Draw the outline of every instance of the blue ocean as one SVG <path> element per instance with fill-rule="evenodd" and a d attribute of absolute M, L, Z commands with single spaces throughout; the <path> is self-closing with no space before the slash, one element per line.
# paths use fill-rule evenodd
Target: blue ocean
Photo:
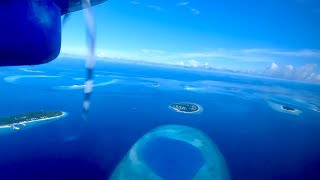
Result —
<path fill-rule="evenodd" d="M 61 58 L 50 63 L 36 66 L 0 67 L 0 117 L 44 110 L 56 110 L 66 112 L 67 116 L 59 118 L 37 126 L 15 130 L 9 133 L 0 133 L 0 180 L 84 179 L 97 180 L 109 179 L 115 170 L 135 143 L 147 133 L 159 127 L 170 125 L 177 125 L 197 129 L 207 136 L 218 148 L 231 180 L 302 180 L 316 180 L 320 178 L 320 84 L 283 80 L 211 70 L 205 70 L 153 64 L 123 63 L 112 61 L 98 61 L 94 73 L 94 84 L 89 113 L 85 121 L 82 116 L 83 88 L 85 74 L 84 61 L 70 58 Z M 183 113 L 172 110 L 169 105 L 180 102 L 188 102 L 198 104 L 202 109 L 197 113 Z M 196 166 L 191 160 L 202 163 L 195 151 L 194 156 L 184 155 L 178 156 L 187 158 L 183 163 L 186 168 Z M 159 142 L 169 147 L 165 153 L 172 153 L 176 146 L 185 147 L 159 138 Z M 171 167 L 171 172 L 180 171 L 178 167 Z M 145 155 L 146 161 L 153 163 L 149 156 Z M 163 157 L 159 151 L 154 157 Z M 148 153 L 154 150 L 146 149 L 142 152 Z M 163 158 L 157 158 L 159 162 Z"/>

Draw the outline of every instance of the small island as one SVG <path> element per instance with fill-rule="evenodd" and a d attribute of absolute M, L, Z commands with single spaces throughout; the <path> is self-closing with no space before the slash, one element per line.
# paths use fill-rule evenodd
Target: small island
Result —
<path fill-rule="evenodd" d="M 281 106 L 283 110 L 290 111 L 294 112 L 295 111 L 297 110 L 289 106 L 283 105 Z"/>
<path fill-rule="evenodd" d="M 32 122 L 48 120 L 58 118 L 63 116 L 67 114 L 66 113 L 62 111 L 38 111 L 36 112 L 29 112 L 21 114 L 4 117 L 0 118 L 0 128 L 3 127 L 12 127 L 14 130 L 17 126 L 15 125 L 24 125 Z"/>
<path fill-rule="evenodd" d="M 170 105 L 169 108 L 170 108 L 176 111 L 176 112 L 185 113 L 194 113 L 201 112 L 202 110 L 201 106 L 197 104 L 193 103 L 183 102 L 179 103 L 175 103 Z"/>
<path fill-rule="evenodd" d="M 293 115 L 299 115 L 303 112 L 302 111 L 294 107 L 293 106 L 295 105 L 290 106 L 292 105 L 286 104 L 279 104 L 275 102 L 269 101 L 267 101 L 267 102 L 271 108 L 279 112 L 286 113 Z"/>

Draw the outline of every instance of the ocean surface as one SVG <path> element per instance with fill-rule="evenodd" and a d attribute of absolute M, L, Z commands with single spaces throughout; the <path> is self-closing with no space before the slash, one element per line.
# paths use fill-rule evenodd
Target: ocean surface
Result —
<path fill-rule="evenodd" d="M 83 60 L 61 58 L 51 63 L 38 66 L 0 67 L 0 117 L 40 110 L 59 110 L 67 112 L 68 116 L 33 128 L 21 129 L 14 132 L 0 135 L 0 180 L 7 180 L 82 179 L 99 180 L 108 179 L 114 169 L 136 141 L 149 131 L 163 125 L 184 125 L 198 129 L 207 134 L 220 150 L 226 162 L 231 179 L 238 180 L 302 180 L 320 180 L 320 84 L 315 84 L 289 81 L 229 73 L 178 67 L 147 65 L 148 64 L 121 63 L 97 61 L 95 73 L 95 85 L 87 121 L 83 120 L 81 115 L 85 72 Z M 201 113 L 190 114 L 178 113 L 167 107 L 176 102 L 190 102 L 198 104 L 204 109 Z M 280 108 L 284 105 L 294 108 L 297 112 L 291 112 Z"/>

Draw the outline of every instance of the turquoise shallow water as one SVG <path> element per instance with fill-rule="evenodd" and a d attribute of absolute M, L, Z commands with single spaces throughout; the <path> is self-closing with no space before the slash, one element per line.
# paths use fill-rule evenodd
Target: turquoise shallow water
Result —
<path fill-rule="evenodd" d="M 143 65 L 108 63 L 98 62 L 95 74 L 95 81 L 98 85 L 94 89 L 88 123 L 81 122 L 81 111 L 83 96 L 82 84 L 85 73 L 83 69 L 83 61 L 65 60 L 34 67 L 0 68 L 0 116 L 4 116 L 33 111 L 54 109 L 68 112 L 68 116 L 53 122 L 30 129 L 20 130 L 0 137 L 0 179 L 106 179 L 129 150 L 133 144 L 147 132 L 162 125 L 172 124 L 183 125 L 196 128 L 206 133 L 219 148 L 225 159 L 232 179 L 319 179 L 320 155 L 320 113 L 312 109 L 320 106 L 320 85 L 269 79 L 225 73 L 213 72 L 204 72 L 182 68 L 162 67 Z M 178 113 L 169 109 L 169 105 L 178 102 L 193 102 L 202 106 L 203 112 L 196 114 L 188 114 Z M 298 115 L 277 111 L 269 105 L 268 101 L 278 104 L 290 105 L 303 112 Z M 13 76 L 24 77 L 12 80 Z M 55 76 L 50 78 L 43 78 L 43 76 Z"/>

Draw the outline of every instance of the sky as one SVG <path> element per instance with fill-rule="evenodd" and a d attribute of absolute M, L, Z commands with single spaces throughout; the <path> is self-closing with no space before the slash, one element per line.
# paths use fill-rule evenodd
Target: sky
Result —
<path fill-rule="evenodd" d="M 258 73 L 265 75 L 293 79 L 307 79 L 320 82 L 320 0 L 314 0 L 198 0 L 110 0 L 93 8 L 94 12 L 97 32 L 97 48 L 96 53 L 101 59 L 130 60 L 137 60 L 194 67 L 210 67 L 238 71 Z M 86 51 L 86 42 L 83 12 L 75 12 L 63 28 L 62 43 L 62 54 L 73 54 L 84 55 Z M 302 77 L 298 74 L 307 74 Z"/>

